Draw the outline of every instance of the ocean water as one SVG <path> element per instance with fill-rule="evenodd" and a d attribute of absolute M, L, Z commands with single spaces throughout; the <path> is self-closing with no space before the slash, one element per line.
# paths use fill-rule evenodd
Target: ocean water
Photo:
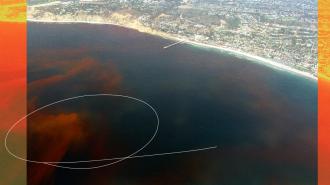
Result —
<path fill-rule="evenodd" d="M 310 185 L 317 184 L 317 82 L 304 77 L 269 67 L 215 50 L 183 44 L 164 49 L 172 41 L 124 28 L 109 25 L 28 23 L 28 112 L 42 106 L 66 98 L 87 94 L 110 93 L 136 97 L 149 103 L 158 112 L 160 120 L 159 131 L 153 141 L 139 155 L 188 150 L 218 145 L 217 149 L 191 153 L 131 159 L 104 168 L 93 170 L 72 170 L 56 168 L 40 164 L 28 163 L 28 184 L 49 184 L 64 185 L 68 184 L 129 185 L 247 185 L 271 185 L 275 184 L 288 185 Z M 154 113 L 143 103 L 120 97 L 88 97 L 60 103 L 37 112 L 28 119 L 28 158 L 41 161 L 67 161 L 96 159 L 127 156 L 137 150 L 147 142 L 153 134 L 157 124 Z M 66 164 L 70 167 L 89 167 L 105 164 L 105 161 L 88 164 Z"/>

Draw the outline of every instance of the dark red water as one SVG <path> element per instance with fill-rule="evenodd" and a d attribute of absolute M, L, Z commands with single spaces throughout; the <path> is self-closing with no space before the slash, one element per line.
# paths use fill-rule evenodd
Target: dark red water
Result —
<path fill-rule="evenodd" d="M 249 185 L 293 185 L 309 185 L 316 184 L 317 83 L 308 79 L 209 49 L 195 47 L 183 44 L 164 50 L 163 46 L 168 45 L 171 41 L 115 26 L 79 24 L 42 24 L 28 23 L 28 83 L 29 111 L 60 99 L 84 94 L 101 93 L 110 93 L 127 95 L 143 99 L 155 107 L 159 114 L 161 126 L 158 135 L 151 145 L 139 154 L 147 154 L 176 151 L 218 145 L 218 149 L 195 153 L 139 159 L 131 159 L 115 165 L 97 170 L 73 171 L 33 164 L 28 164 L 28 180 L 30 185 L 49 184 L 63 185 L 80 184 L 116 185 L 120 184 L 135 185 Z M 124 156 L 136 150 L 147 141 L 153 132 L 155 124 L 154 114 L 144 105 L 120 98 L 87 98 L 80 101 L 65 102 L 41 111 L 29 118 L 28 137 L 28 155 L 29 159 L 63 161 L 96 159 L 106 157 Z M 86 166 L 81 164 L 72 167 Z"/>

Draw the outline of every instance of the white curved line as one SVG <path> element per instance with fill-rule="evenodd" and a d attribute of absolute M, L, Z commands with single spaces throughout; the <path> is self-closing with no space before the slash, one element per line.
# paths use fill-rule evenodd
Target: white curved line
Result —
<path fill-rule="evenodd" d="M 87 95 L 82 95 L 68 98 L 57 101 L 54 102 L 41 107 L 29 113 L 14 123 L 9 129 L 6 134 L 4 142 L 5 148 L 9 154 L 17 159 L 27 162 L 43 164 L 60 168 L 76 170 L 82 170 L 95 169 L 104 167 L 112 165 L 123 161 L 128 159 L 149 157 L 169 155 L 186 153 L 214 149 L 218 147 L 215 146 L 190 150 L 186 150 L 174 152 L 151 154 L 137 156 L 136 154 L 146 148 L 154 139 L 158 132 L 160 123 L 159 116 L 156 110 L 148 103 L 143 100 L 129 96 L 116 94 L 85 94 Z M 57 162 L 55 161 L 43 161 L 29 160 L 22 157 L 18 156 L 11 151 L 8 147 L 7 143 L 8 137 L 13 129 L 23 120 L 27 118 L 33 114 L 46 108 L 54 105 L 60 103 L 71 100 L 88 97 L 96 97 L 98 96 L 107 96 L 127 98 L 133 100 L 137 101 L 146 105 L 153 111 L 157 120 L 157 123 L 155 131 L 151 138 L 139 149 L 129 155 L 125 157 L 119 157 L 99 159 L 92 160 L 78 161 Z M 115 161 L 106 164 L 92 167 L 70 167 L 57 164 L 67 164 L 84 163 L 101 162 L 103 161 Z"/>
<path fill-rule="evenodd" d="M 173 152 L 169 152 L 150 154 L 140 155 L 136 155 L 129 157 L 129 159 L 142 158 L 149 157 L 164 156 L 166 155 L 181 154 L 195 152 L 203 151 L 208 150 L 215 149 L 219 147 L 215 145 L 215 146 L 194 149 L 177 151 Z M 46 163 L 52 164 L 56 163 L 67 164 L 86 163 L 97 162 L 108 161 L 117 160 L 123 158 L 121 157 L 115 157 L 113 158 L 97 159 L 93 160 L 89 160 L 73 161 L 55 162 L 48 162 Z"/>
<path fill-rule="evenodd" d="M 131 99 L 142 103 L 148 106 L 154 113 L 156 117 L 157 121 L 157 123 L 155 131 L 151 138 L 139 149 L 127 156 L 117 160 L 117 161 L 102 165 L 94 167 L 88 168 L 70 168 L 70 167 L 67 169 L 92 169 L 99 168 L 112 165 L 118 163 L 127 159 L 132 156 L 133 156 L 142 150 L 150 144 L 155 137 L 158 132 L 159 126 L 159 117 L 157 112 L 151 105 L 144 101 L 137 98 L 132 97 L 123 95 L 113 94 L 89 94 L 85 95 L 77 96 L 73 97 L 64 99 L 48 104 L 33 111 L 28 114 L 20 119 L 10 127 L 10 128 L 6 134 L 5 139 L 5 147 L 7 152 L 14 157 L 21 160 L 28 162 L 46 164 L 53 166 L 59 167 L 66 168 L 65 166 L 57 165 L 53 165 L 49 164 L 55 162 L 53 161 L 41 161 L 29 160 L 22 157 L 16 155 L 12 152 L 10 150 L 7 145 L 7 139 L 10 133 L 17 125 L 19 123 L 23 120 L 35 113 L 41 110 L 56 104 L 67 101 L 75 99 L 83 98 L 87 97 L 108 96 L 117 97 L 121 97 Z M 60 165 L 60 162 L 56 163 Z"/>

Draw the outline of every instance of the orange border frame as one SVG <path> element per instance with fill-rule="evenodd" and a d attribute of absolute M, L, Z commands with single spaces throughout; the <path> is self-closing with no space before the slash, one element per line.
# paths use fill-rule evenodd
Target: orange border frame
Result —
<path fill-rule="evenodd" d="M 0 120 L 4 122 L 0 124 L 0 131 L 8 127 L 3 123 L 11 122 L 25 114 L 26 104 L 26 21 L 11 22 L 0 20 L 0 66 L 1 64 L 0 73 Z M 329 59 L 330 55 L 330 0 L 319 0 L 319 46 L 318 50 L 319 66 L 318 97 L 318 185 L 330 185 L 330 63 Z M 6 164 L 6 171 L 1 171 L 0 176 L 1 182 L 7 184 L 24 184 L 27 182 L 17 182 L 18 176 L 20 176 L 24 179 L 25 164 L 20 164 L 9 160 Z M 0 6 L 6 5 L 12 3 L 25 3 L 25 0 L 16 0 L 8 1 L 4 0 L 0 2 Z M 2 156 L 2 149 L 0 149 L 0 156 Z M 19 10 L 25 11 L 26 7 Z M 14 109 L 7 109 L 10 107 L 14 107 Z M 9 168 L 12 164 L 14 168 Z M 18 104 L 17 97 L 20 103 Z"/>
<path fill-rule="evenodd" d="M 318 40 L 318 55 L 319 69 L 318 92 L 318 185 L 330 185 L 330 64 L 329 60 L 330 54 L 330 15 L 330 0 L 319 0 L 318 13 L 318 20 L 319 24 L 318 28 L 319 33 Z"/>
<path fill-rule="evenodd" d="M 1 145 L 5 135 L 11 124 L 15 122 L 20 117 L 26 115 L 26 77 L 26 50 L 27 52 L 26 43 L 26 4 L 25 0 L 0 0 L 0 121 L 0 137 Z M 26 163 L 22 161 L 19 161 L 8 155 L 3 146 L 0 147 L 0 156 L 1 160 L 0 165 L 0 184 L 7 185 L 26 185 Z M 19 151 L 22 156 L 26 153 L 26 128 L 23 126 L 13 132 L 12 139 L 13 146 L 15 146 L 15 150 Z"/>

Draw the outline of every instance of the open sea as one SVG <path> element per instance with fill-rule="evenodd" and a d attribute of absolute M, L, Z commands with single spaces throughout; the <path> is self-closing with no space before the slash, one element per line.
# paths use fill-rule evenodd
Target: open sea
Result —
<path fill-rule="evenodd" d="M 174 42 L 159 37 L 112 25 L 28 23 L 28 112 L 53 102 L 63 99 L 81 95 L 106 93 L 117 94 L 138 98 L 148 103 L 157 111 L 160 120 L 158 133 L 152 142 L 136 155 L 145 155 L 195 149 L 213 146 L 218 148 L 210 150 L 181 154 L 128 159 L 107 167 L 91 170 L 73 170 L 57 168 L 41 164 L 28 163 L 28 185 L 271 185 L 317 185 L 317 83 L 313 80 L 255 62 L 233 56 L 218 50 L 182 44 L 165 49 L 163 47 Z M 81 98 L 62 102 L 39 111 L 28 118 L 28 159 L 56 162 L 97 159 L 127 156 L 140 148 L 152 137 L 157 125 L 154 112 L 143 103 L 128 98 L 99 96 Z M 107 164 L 105 162 L 77 164 L 62 164 L 69 167 L 90 167 Z"/>

